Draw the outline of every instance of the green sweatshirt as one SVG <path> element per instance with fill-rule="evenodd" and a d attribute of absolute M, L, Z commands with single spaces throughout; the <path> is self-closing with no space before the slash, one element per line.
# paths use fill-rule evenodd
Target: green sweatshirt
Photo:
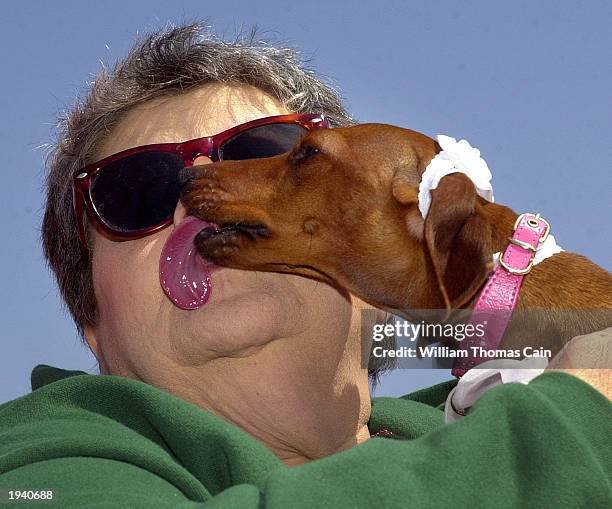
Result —
<path fill-rule="evenodd" d="M 32 393 L 0 406 L 0 503 L 1 507 L 122 508 L 223 508 L 424 507 L 555 507 L 612 508 L 612 407 L 610 401 L 582 381 L 563 373 L 544 373 L 527 385 L 509 384 L 496 387 L 484 394 L 467 417 L 454 424 L 444 425 L 441 407 L 454 382 L 447 382 L 401 398 L 374 398 L 369 428 L 371 433 L 386 428 L 406 439 L 373 438 L 348 450 L 296 467 L 286 467 L 272 452 L 242 430 L 193 405 L 152 386 L 125 378 L 66 371 L 39 365 L 32 372 Z M 8 490 L 52 491 L 53 502 L 10 502 Z"/>

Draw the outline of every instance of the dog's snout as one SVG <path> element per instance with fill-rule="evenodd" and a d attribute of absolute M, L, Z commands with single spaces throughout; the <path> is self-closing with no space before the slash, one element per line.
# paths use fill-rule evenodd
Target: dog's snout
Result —
<path fill-rule="evenodd" d="M 178 182 L 181 188 L 183 187 L 195 177 L 194 173 L 192 169 L 187 167 L 185 167 L 178 171 Z"/>

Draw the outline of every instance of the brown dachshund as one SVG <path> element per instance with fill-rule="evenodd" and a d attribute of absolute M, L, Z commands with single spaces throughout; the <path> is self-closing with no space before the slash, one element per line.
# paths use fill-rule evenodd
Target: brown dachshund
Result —
<path fill-rule="evenodd" d="M 185 169 L 182 199 L 189 214 L 217 223 L 220 229 L 206 228 L 194 239 L 200 254 L 219 265 L 244 269 L 290 273 L 311 277 L 345 288 L 372 305 L 414 320 L 411 310 L 470 308 L 493 267 L 491 254 L 505 250 L 518 214 L 505 206 L 488 202 L 477 195 L 473 183 L 461 172 L 445 176 L 432 194 L 431 207 L 425 219 L 420 216 L 417 199 L 419 182 L 428 163 L 441 150 L 437 142 L 418 132 L 387 125 L 369 124 L 348 128 L 318 130 L 307 134 L 291 152 L 267 159 L 223 162 Z M 534 337 L 554 330 L 557 345 L 548 345 L 556 352 L 569 338 L 609 327 L 612 304 L 612 275 L 578 254 L 561 252 L 536 265 L 524 281 L 516 309 L 546 309 L 528 327 Z M 584 314 L 585 309 L 605 311 Z"/>

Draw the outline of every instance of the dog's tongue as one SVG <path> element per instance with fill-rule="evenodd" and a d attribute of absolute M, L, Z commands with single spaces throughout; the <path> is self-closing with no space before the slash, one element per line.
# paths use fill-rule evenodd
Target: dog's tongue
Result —
<path fill-rule="evenodd" d="M 189 215 L 175 228 L 166 241 L 161 253 L 159 267 L 160 283 L 165 293 L 172 302 L 181 309 L 190 310 L 198 309 L 206 303 L 209 298 L 212 289 L 210 275 L 213 265 L 202 258 L 198 253 L 194 245 L 194 237 L 204 228 L 217 225 L 201 220 Z"/>

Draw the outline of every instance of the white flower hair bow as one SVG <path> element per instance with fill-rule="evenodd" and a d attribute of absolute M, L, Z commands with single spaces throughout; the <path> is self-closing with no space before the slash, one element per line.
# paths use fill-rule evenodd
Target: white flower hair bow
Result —
<path fill-rule="evenodd" d="M 445 176 L 457 172 L 466 174 L 474 183 L 478 195 L 491 202 L 494 202 L 493 191 L 491 183 L 492 175 L 485 161 L 480 156 L 480 151 L 472 146 L 464 139 L 457 142 L 455 138 L 438 134 L 437 139 L 442 149 L 431 161 L 424 172 L 420 183 L 418 196 L 419 210 L 425 219 L 431 203 L 431 190 L 436 189 L 441 179 Z"/>

